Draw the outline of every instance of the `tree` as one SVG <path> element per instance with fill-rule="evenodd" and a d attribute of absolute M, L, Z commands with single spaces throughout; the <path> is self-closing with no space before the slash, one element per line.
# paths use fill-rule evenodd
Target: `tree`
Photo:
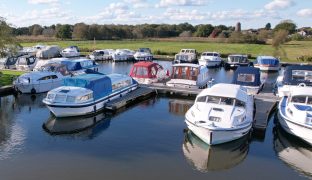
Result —
<path fill-rule="evenodd" d="M 280 56 L 282 55 L 286 57 L 287 55 L 285 51 L 282 47 L 282 43 L 283 45 L 286 41 L 287 43 L 289 33 L 288 32 L 287 30 L 281 29 L 282 30 L 275 31 L 274 34 L 272 42 L 272 46 L 273 46 L 275 50 L 274 51 L 274 56 Z"/>
<path fill-rule="evenodd" d="M 267 30 L 270 30 L 271 28 L 271 24 L 269 23 L 268 22 L 265 26 L 266 31 Z"/>
<path fill-rule="evenodd" d="M 275 32 L 279 31 L 280 30 L 284 30 L 288 31 L 289 34 L 294 34 L 292 33 L 296 32 L 296 27 L 297 27 L 295 23 L 293 21 L 289 20 L 285 20 L 283 21 L 282 21 L 278 24 L 275 26 L 274 31 Z"/>
<path fill-rule="evenodd" d="M 39 24 L 35 24 L 29 27 L 29 32 L 30 30 L 31 35 L 36 36 L 41 35 L 43 30 L 43 29 Z"/>
<path fill-rule="evenodd" d="M 14 53 L 18 44 L 16 42 L 14 37 L 12 33 L 12 29 L 6 22 L 4 18 L 0 17 L 0 55 L 3 56 L 8 54 L 6 53 Z"/>
<path fill-rule="evenodd" d="M 214 28 L 211 24 L 204 24 L 206 25 L 201 25 L 197 26 L 197 29 L 195 33 L 195 36 L 200 37 L 207 37 L 213 32 Z"/>
<path fill-rule="evenodd" d="M 89 29 L 88 25 L 87 25 L 83 23 L 78 23 L 76 24 L 75 24 L 73 28 L 73 32 L 72 37 L 76 39 L 87 39 L 88 37 L 88 29 Z"/>
<path fill-rule="evenodd" d="M 62 25 L 58 24 L 56 27 L 56 36 L 57 38 L 66 39 L 71 39 L 72 37 L 72 35 L 71 26 L 67 24 L 66 25 Z"/>

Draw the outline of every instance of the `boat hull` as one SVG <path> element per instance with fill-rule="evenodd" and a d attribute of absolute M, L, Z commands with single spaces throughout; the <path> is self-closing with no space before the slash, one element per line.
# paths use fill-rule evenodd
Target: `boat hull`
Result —
<path fill-rule="evenodd" d="M 220 130 L 214 130 L 202 127 L 195 124 L 186 119 L 185 121 L 189 130 L 193 131 L 192 132 L 206 143 L 210 145 L 213 145 L 220 144 L 232 141 L 240 138 L 244 136 L 250 131 L 251 127 L 251 123 L 248 125 L 241 128 L 234 129 Z"/>
<path fill-rule="evenodd" d="M 290 134 L 291 134 L 298 137 L 309 144 L 312 145 L 312 128 L 310 127 L 305 126 L 301 124 L 297 123 L 286 115 L 285 110 L 286 112 L 286 106 L 282 105 L 285 103 L 286 99 L 284 98 L 279 104 L 278 119 L 279 123 L 284 130 Z"/>
<path fill-rule="evenodd" d="M 47 101 L 43 100 L 43 101 L 47 106 L 51 112 L 56 116 L 54 117 L 67 117 L 82 116 L 86 115 L 93 114 L 104 109 L 106 103 L 121 97 L 136 89 L 138 85 L 134 85 L 129 87 L 102 98 L 92 103 L 83 104 L 69 105 L 52 104 Z"/>
<path fill-rule="evenodd" d="M 280 67 L 278 66 L 263 66 L 255 64 L 254 66 L 255 68 L 259 68 L 261 72 L 262 71 L 279 71 Z"/>
<path fill-rule="evenodd" d="M 206 60 L 199 60 L 199 65 L 201 65 L 209 67 L 219 67 L 221 65 L 221 61 Z"/>

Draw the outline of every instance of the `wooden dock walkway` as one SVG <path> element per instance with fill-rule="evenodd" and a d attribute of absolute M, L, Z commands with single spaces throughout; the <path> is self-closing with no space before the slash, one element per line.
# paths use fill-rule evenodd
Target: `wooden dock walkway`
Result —
<path fill-rule="evenodd" d="M 104 110 L 115 111 L 125 106 L 135 102 L 139 100 L 145 99 L 151 96 L 156 94 L 155 90 L 150 88 L 144 87 L 138 87 L 137 89 L 120 98 L 119 98 L 107 103 Z"/>
<path fill-rule="evenodd" d="M 203 90 L 201 89 L 190 89 L 174 87 L 169 87 L 165 85 L 162 83 L 154 83 L 150 85 L 139 85 L 142 87 L 146 87 L 155 90 L 157 94 L 166 94 L 173 95 L 190 96 L 196 96 Z"/>
<path fill-rule="evenodd" d="M 265 130 L 267 127 L 268 122 L 269 118 L 270 115 L 276 106 L 278 99 L 273 93 L 273 84 L 271 83 L 265 83 L 262 90 L 256 95 L 255 96 L 255 106 L 256 108 L 254 121 L 253 126 L 254 129 L 259 130 Z"/>

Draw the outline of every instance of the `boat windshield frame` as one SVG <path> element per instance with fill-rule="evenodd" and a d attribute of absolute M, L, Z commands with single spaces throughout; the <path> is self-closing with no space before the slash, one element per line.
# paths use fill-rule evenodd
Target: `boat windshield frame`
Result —
<path fill-rule="evenodd" d="M 198 96 L 196 99 L 196 103 L 202 103 L 224 105 L 239 107 L 243 107 L 244 108 L 246 107 L 246 103 L 235 98 L 227 97 L 214 96 L 208 95 L 204 95 L 206 96 Z"/>

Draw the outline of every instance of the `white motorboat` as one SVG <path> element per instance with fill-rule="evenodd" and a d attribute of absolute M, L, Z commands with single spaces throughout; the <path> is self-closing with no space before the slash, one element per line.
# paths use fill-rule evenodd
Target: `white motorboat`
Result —
<path fill-rule="evenodd" d="M 185 116 L 185 121 L 189 130 L 190 130 L 207 144 L 212 145 L 219 144 L 235 140 L 241 138 L 249 132 L 252 126 L 254 111 L 254 100 L 252 95 L 248 95 L 246 89 L 239 85 L 219 83 L 221 84 L 216 84 L 210 88 L 204 89 L 197 97 L 194 104 L 187 112 Z"/>
<path fill-rule="evenodd" d="M 36 52 L 36 57 L 40 59 L 47 59 L 56 58 L 61 56 L 61 48 L 60 50 L 59 46 L 53 45 L 51 46 L 47 46 L 42 49 L 40 49 L 40 50 Z"/>
<path fill-rule="evenodd" d="M 211 67 L 219 67 L 221 65 L 222 61 L 221 56 L 220 58 L 220 53 L 216 52 L 203 52 L 201 55 L 200 59 L 198 61 L 199 64 L 204 66 Z"/>
<path fill-rule="evenodd" d="M 113 55 L 115 51 L 111 49 L 104 49 L 102 50 L 96 50 L 92 52 L 89 56 L 89 58 L 96 61 L 99 60 L 111 60 Z"/>
<path fill-rule="evenodd" d="M 278 118 L 280 124 L 283 129 L 287 132 L 300 138 L 308 143 L 312 146 L 312 87 L 302 87 L 296 86 L 298 87 L 291 87 L 288 93 L 283 96 L 279 103 Z"/>
<path fill-rule="evenodd" d="M 152 61 L 153 60 L 153 56 L 150 49 L 148 48 L 140 48 L 135 52 L 134 57 L 134 59 L 138 61 L 144 61 L 148 60 Z"/>
<path fill-rule="evenodd" d="M 134 59 L 134 54 L 135 52 L 131 50 L 127 49 L 116 49 L 116 50 L 112 56 L 113 61 L 125 61 Z"/>
<path fill-rule="evenodd" d="M 210 146 L 204 142 L 192 133 L 193 132 L 186 132 L 182 148 L 184 156 L 189 163 L 191 165 L 197 170 L 203 172 L 224 170 L 232 168 L 243 162 L 246 157 L 248 153 L 249 145 L 248 138 L 249 136 L 247 135 L 242 138 L 238 139 L 238 140 L 227 143 L 214 146 Z"/>
<path fill-rule="evenodd" d="M 39 59 L 36 64 L 33 70 L 34 71 L 40 71 L 42 68 L 43 67 L 48 64 L 57 63 L 61 63 L 63 61 L 70 60 L 67 58 L 51 58 L 53 59 L 42 60 L 44 59 Z"/>
<path fill-rule="evenodd" d="M 288 94 L 290 89 L 290 87 L 298 86 L 312 86 L 312 65 L 293 65 L 291 66 L 287 66 L 284 71 L 283 74 L 278 77 L 276 82 L 277 94 L 280 97 L 282 97 Z"/>
<path fill-rule="evenodd" d="M 79 57 L 80 55 L 80 51 L 78 47 L 76 46 L 70 46 L 61 51 L 62 58 L 63 57 L 67 57 L 65 58 L 74 57 Z"/>
<path fill-rule="evenodd" d="M 204 88 L 206 87 L 209 80 L 208 74 L 208 70 L 206 66 L 202 66 L 195 64 L 187 63 L 183 63 L 181 64 L 176 64 L 172 66 L 173 68 L 171 78 L 166 84 L 167 86 L 174 87 L 187 88 L 187 89 L 191 88 L 193 89 Z"/>
<path fill-rule="evenodd" d="M 165 70 L 162 66 L 157 63 L 148 61 L 144 61 L 136 63 L 135 63 L 132 68 L 129 75 L 140 84 L 150 84 L 161 81 L 165 79 L 169 78 L 169 72 Z"/>
<path fill-rule="evenodd" d="M 179 53 L 175 55 L 174 63 L 195 63 L 197 60 L 197 53 L 195 49 L 181 49 Z"/>
<path fill-rule="evenodd" d="M 6 57 L 0 58 L 0 69 L 16 69 L 16 64 L 18 57 L 14 56 L 8 56 Z"/>
<path fill-rule="evenodd" d="M 248 57 L 247 55 L 237 54 L 232 54 L 228 56 L 227 61 L 224 66 L 226 70 L 227 69 L 236 69 L 238 67 L 245 66 L 249 66 L 250 64 L 249 59 L 248 61 Z"/>
<path fill-rule="evenodd" d="M 18 58 L 16 64 L 16 69 L 22 71 L 32 71 L 35 67 L 38 60 L 37 59 L 34 55 L 27 55 L 19 57 Z"/>
<path fill-rule="evenodd" d="M 64 85 L 58 88 L 52 90 L 48 92 L 47 97 L 42 101 L 56 117 L 64 117 L 79 116 L 91 114 L 95 113 L 101 110 L 105 107 L 106 103 L 112 100 L 119 98 L 136 89 L 138 84 L 130 77 L 126 75 L 118 74 L 102 75 L 104 74 L 86 74 L 68 78 L 64 78 Z"/>
<path fill-rule="evenodd" d="M 70 74 L 67 70 L 66 66 L 62 64 L 48 64 L 43 67 L 41 71 L 37 71 L 24 74 L 18 77 L 13 83 L 14 87 L 17 91 L 17 92 L 26 93 L 30 93 L 32 94 L 46 92 L 57 87 L 61 86 L 63 79 L 65 76 L 69 76 Z"/>
<path fill-rule="evenodd" d="M 276 58 L 271 56 L 258 56 L 254 64 L 254 67 L 256 67 L 260 69 L 262 71 L 279 71 L 280 67 L 280 63 L 279 59 Z"/>
<path fill-rule="evenodd" d="M 232 83 L 235 84 L 243 86 L 247 88 L 247 93 L 253 95 L 257 94 L 263 85 L 263 84 L 260 79 L 260 70 L 259 68 L 249 67 L 239 67 L 235 70 L 233 78 Z"/>

